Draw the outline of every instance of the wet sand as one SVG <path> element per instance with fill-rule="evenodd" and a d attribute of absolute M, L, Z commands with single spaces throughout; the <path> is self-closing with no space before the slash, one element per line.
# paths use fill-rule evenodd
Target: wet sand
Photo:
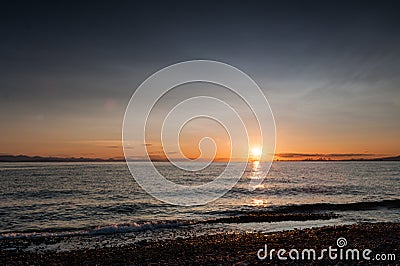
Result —
<path fill-rule="evenodd" d="M 269 250 L 283 248 L 287 250 L 294 248 L 300 250 L 307 248 L 316 250 L 318 255 L 322 249 L 331 246 L 337 249 L 337 238 L 344 237 L 347 241 L 347 245 L 342 249 L 351 248 L 356 248 L 360 250 L 369 249 L 373 251 L 369 256 L 372 260 L 376 254 L 395 254 L 397 260 L 381 262 L 382 265 L 400 265 L 400 223 L 378 223 L 374 224 L 360 224 L 287 231 L 272 233 L 222 234 L 193 237 L 184 239 L 164 240 L 149 242 L 144 241 L 123 247 L 100 248 L 61 252 L 52 251 L 42 252 L 23 252 L 16 250 L 0 250 L 0 265 L 75 265 L 79 264 L 94 265 L 144 265 L 168 264 L 173 265 L 219 265 L 282 264 L 286 261 L 277 260 L 276 253 L 272 261 L 268 258 L 260 261 L 257 257 L 257 251 L 267 244 Z M 332 260 L 326 255 L 323 260 L 303 260 L 297 261 L 287 260 L 285 264 L 346 264 L 379 264 L 378 261 L 354 260 Z"/>

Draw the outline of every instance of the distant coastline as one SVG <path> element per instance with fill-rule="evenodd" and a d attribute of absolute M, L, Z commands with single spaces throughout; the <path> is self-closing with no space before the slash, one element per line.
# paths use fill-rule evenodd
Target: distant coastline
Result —
<path fill-rule="evenodd" d="M 0 162 L 123 162 L 126 160 L 123 158 L 110 158 L 106 159 L 98 158 L 73 157 L 47 157 L 39 156 L 17 155 L 0 155 Z M 333 159 L 321 157 L 322 158 L 309 158 L 298 160 L 294 159 L 290 160 L 280 159 L 274 161 L 287 162 L 316 162 L 320 161 L 329 162 L 352 161 L 400 161 L 400 155 L 398 156 L 387 157 L 371 158 L 364 158 L 342 159 Z M 156 162 L 165 162 L 168 160 L 153 160 Z"/>
<path fill-rule="evenodd" d="M 17 155 L 0 155 L 0 162 L 120 162 L 125 161 L 124 159 L 114 158 L 105 159 L 97 158 L 74 157 L 45 157 L 39 156 Z"/>
<path fill-rule="evenodd" d="M 275 161 L 278 161 L 286 162 L 295 161 L 300 161 L 304 162 L 311 161 L 311 162 L 320 161 L 328 162 L 330 161 L 334 162 L 347 161 L 400 161 L 400 155 L 398 156 L 385 157 L 371 158 L 359 158 L 343 159 L 339 159 L 323 158 L 325 157 L 319 158 L 308 158 L 300 160 L 289 160 L 279 159 Z"/>

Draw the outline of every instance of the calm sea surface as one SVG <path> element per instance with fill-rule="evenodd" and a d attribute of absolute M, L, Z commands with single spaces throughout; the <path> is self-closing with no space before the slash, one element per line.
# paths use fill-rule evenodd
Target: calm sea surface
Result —
<path fill-rule="evenodd" d="M 330 224 L 385 221 L 400 222 L 400 162 L 275 162 L 263 183 L 253 191 L 249 191 L 249 178 L 253 165 L 249 164 L 246 173 L 233 189 L 220 199 L 203 206 L 185 207 L 168 205 L 151 197 L 136 184 L 125 163 L 0 163 L 0 239 L 24 237 L 76 235 L 87 236 L 128 233 L 135 239 L 140 235 L 144 236 L 160 235 L 166 232 L 171 233 L 194 231 L 199 233 L 209 231 L 267 231 L 291 228 Z M 323 220 L 263 223 L 256 222 L 238 223 L 204 222 L 222 218 L 226 218 L 258 212 L 268 211 L 306 213 L 314 212 L 323 213 L 335 213 L 339 217 L 328 220 Z M 178 183 L 195 184 L 212 180 L 225 167 L 223 163 L 214 164 L 200 174 L 193 173 L 184 173 L 165 163 L 157 163 L 157 167 L 166 173 L 171 180 Z"/>

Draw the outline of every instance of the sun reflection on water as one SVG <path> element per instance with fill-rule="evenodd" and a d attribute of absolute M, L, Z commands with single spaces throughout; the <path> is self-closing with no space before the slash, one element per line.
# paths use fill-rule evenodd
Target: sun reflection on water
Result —
<path fill-rule="evenodd" d="M 266 199 L 252 199 L 250 203 L 251 206 L 263 206 L 270 205 Z"/>
<path fill-rule="evenodd" d="M 251 164 L 251 169 L 250 173 L 247 178 L 250 179 L 259 179 L 263 178 L 262 173 L 262 171 L 260 169 L 260 161 L 253 161 Z"/>

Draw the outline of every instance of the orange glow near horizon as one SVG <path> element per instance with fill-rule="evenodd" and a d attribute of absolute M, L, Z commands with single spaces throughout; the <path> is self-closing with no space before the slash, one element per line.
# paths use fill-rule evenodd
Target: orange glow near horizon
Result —
<path fill-rule="evenodd" d="M 350 143 L 344 141 L 340 142 L 323 142 L 320 138 L 310 142 L 305 139 L 301 142 L 295 143 L 286 135 L 277 137 L 277 147 L 275 156 L 275 160 L 323 160 L 364 159 L 395 156 L 399 155 L 397 151 L 396 142 L 388 139 L 392 144 L 389 150 L 388 145 L 384 146 L 385 139 L 379 139 L 375 142 L 371 143 L 372 148 L 368 150 L 364 142 L 352 142 L 352 138 L 349 139 Z M 35 141 L 24 138 L 11 137 L 2 141 L 2 149 L 0 153 L 4 155 L 21 155 L 50 157 L 79 157 L 109 159 L 111 158 L 120 159 L 124 158 L 121 140 L 116 139 L 102 140 L 75 140 L 36 138 Z M 199 138 L 189 134 L 181 139 L 181 149 L 185 156 L 192 159 L 197 158 L 200 154 L 198 143 Z M 230 149 L 229 141 L 225 138 L 220 136 L 215 136 L 217 151 L 215 161 L 225 161 L 229 159 Z M 156 143 L 147 148 L 151 156 L 162 159 L 162 147 Z M 261 147 L 252 145 L 250 151 L 250 159 L 256 159 L 259 155 L 261 151 Z M 204 145 L 204 152 L 209 148 L 208 145 Z M 281 139 L 286 136 L 287 142 Z M 240 158 L 234 158 L 240 160 L 245 158 L 244 156 Z M 298 139 L 297 134 L 293 139 Z M 139 154 L 138 159 L 143 156 Z"/>
<path fill-rule="evenodd" d="M 82 157 L 86 158 L 115 159 L 123 159 L 124 157 L 122 146 L 120 141 L 114 140 L 101 140 L 97 141 L 79 141 L 55 143 L 51 142 L 45 143 L 33 143 L 21 142 L 25 145 L 11 147 L 14 149 L 6 149 L 2 151 L 2 155 L 23 155 L 49 157 L 61 157 L 66 158 L 73 157 L 77 158 Z M 385 157 L 398 156 L 399 154 L 393 153 L 389 153 L 343 152 L 332 153 L 326 152 L 306 152 L 285 153 L 278 150 L 275 155 L 274 160 L 279 161 L 319 160 L 338 160 L 361 159 L 367 159 Z M 229 161 L 230 146 L 219 144 L 214 161 Z M 194 159 L 199 158 L 200 152 L 198 148 L 192 148 L 189 142 L 182 145 L 182 151 L 187 158 Z M 164 160 L 166 159 L 161 146 L 154 145 L 148 148 L 150 158 L 157 160 Z M 253 147 L 250 151 L 249 160 L 259 160 L 261 153 L 261 147 Z M 246 160 L 243 158 L 232 158 L 233 161 Z M 142 158 L 139 154 L 138 161 Z M 172 157 L 179 157 L 177 154 Z"/>

